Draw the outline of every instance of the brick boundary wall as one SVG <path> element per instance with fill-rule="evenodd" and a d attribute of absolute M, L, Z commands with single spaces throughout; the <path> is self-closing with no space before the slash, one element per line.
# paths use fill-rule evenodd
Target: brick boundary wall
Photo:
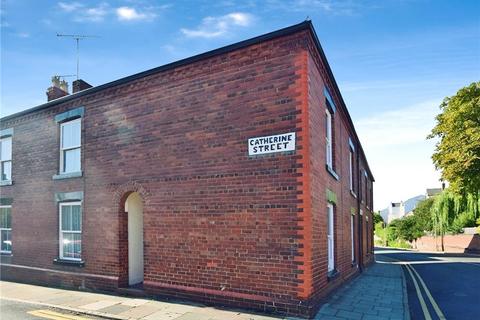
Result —
<path fill-rule="evenodd" d="M 445 252 L 458 253 L 480 253 L 480 235 L 477 234 L 473 235 L 458 234 L 460 235 L 446 235 L 444 238 L 444 244 Z M 414 247 L 415 248 L 421 251 L 441 251 L 441 246 L 440 237 L 436 238 L 432 236 L 423 236 L 413 243 Z"/>

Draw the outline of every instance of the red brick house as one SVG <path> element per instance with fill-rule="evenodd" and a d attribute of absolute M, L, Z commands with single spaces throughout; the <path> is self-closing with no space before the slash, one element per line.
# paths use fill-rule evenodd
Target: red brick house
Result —
<path fill-rule="evenodd" d="M 328 293 L 360 272 L 373 258 L 372 176 L 351 119 L 311 23 L 307 21 L 299 24 L 95 87 L 81 81 L 74 83 L 74 93 L 69 95 L 56 84 L 48 90 L 49 102 L 1 119 L 1 174 L 0 189 L 1 279 L 103 291 L 139 291 L 151 295 L 165 296 L 311 317 Z"/>

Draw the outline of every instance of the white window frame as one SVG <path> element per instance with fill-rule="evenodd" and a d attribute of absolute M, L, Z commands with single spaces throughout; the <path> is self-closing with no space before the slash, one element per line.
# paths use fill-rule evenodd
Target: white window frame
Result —
<path fill-rule="evenodd" d="M 4 182 L 6 181 L 10 181 L 12 180 L 13 166 L 12 161 L 13 137 L 11 136 L 5 136 L 1 138 L 0 139 L 0 146 L 6 140 L 10 140 L 10 144 L 11 146 L 10 151 L 9 160 L 3 160 L 3 154 L 1 155 L 2 157 L 2 159 L 0 159 L 0 181 Z M 4 164 L 6 163 L 10 163 L 10 179 L 3 179 L 4 171 Z"/>
<path fill-rule="evenodd" d="M 333 116 L 331 112 L 330 112 L 328 108 L 326 108 L 326 162 L 327 166 L 331 169 L 333 169 L 333 145 L 332 120 Z"/>
<path fill-rule="evenodd" d="M 83 223 L 83 213 L 82 202 L 80 201 L 74 201 L 72 202 L 60 202 L 59 205 L 59 255 L 60 259 L 65 260 L 77 261 L 81 261 L 81 257 L 79 258 L 64 257 L 63 246 L 63 233 L 76 233 L 82 235 Z M 63 231 L 62 228 L 62 207 L 65 206 L 76 206 L 74 205 L 79 205 L 81 214 L 80 221 L 80 231 Z M 82 243 L 80 246 L 82 252 Z"/>
<path fill-rule="evenodd" d="M 334 208 L 333 204 L 329 203 L 327 205 L 327 244 L 328 267 L 328 272 L 332 272 L 335 268 L 335 262 L 334 264 L 335 255 L 334 232 Z"/>
<path fill-rule="evenodd" d="M 350 229 L 351 237 L 351 257 L 352 263 L 355 262 L 355 247 L 354 230 L 354 223 L 355 217 L 352 213 L 351 218 L 351 231 Z"/>
<path fill-rule="evenodd" d="M 8 231 L 12 232 L 12 228 L 10 225 L 10 228 L 0 228 L 0 242 L 1 240 L 1 233 L 5 232 L 3 231 Z M 6 254 L 10 254 L 13 252 L 10 250 L 1 250 L 1 245 L 0 247 L 0 253 Z M 12 206 L 10 205 L 1 205 L 0 208 L 10 208 L 10 213 L 11 215 L 11 210 Z M 10 246 L 12 249 L 12 245 L 10 242 Z"/>
<path fill-rule="evenodd" d="M 349 148 L 349 181 L 350 191 L 354 192 L 354 178 L 353 176 L 354 170 L 353 166 L 354 162 L 353 160 L 354 156 L 353 152 L 351 148 Z"/>
<path fill-rule="evenodd" d="M 80 164 L 79 171 L 83 170 L 82 169 L 82 152 L 81 148 L 82 144 L 82 137 L 81 120 L 82 118 L 66 121 L 60 124 L 60 171 L 59 169 L 60 174 L 65 174 L 72 173 L 74 172 L 66 172 L 65 169 L 64 164 L 65 166 L 64 159 L 64 153 L 67 151 L 78 149 L 80 150 Z M 64 149 L 63 146 L 63 128 L 65 125 L 74 123 L 75 122 L 79 122 L 80 124 L 80 144 L 76 146 L 69 147 Z"/>

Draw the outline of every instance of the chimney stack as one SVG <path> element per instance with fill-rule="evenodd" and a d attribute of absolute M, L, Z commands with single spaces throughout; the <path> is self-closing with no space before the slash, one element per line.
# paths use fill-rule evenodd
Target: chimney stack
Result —
<path fill-rule="evenodd" d="M 68 91 L 68 84 L 65 80 L 61 80 L 59 76 L 53 76 L 52 79 L 52 83 L 51 87 L 48 88 L 46 93 L 47 95 L 47 100 L 49 101 L 60 98 L 69 94 Z"/>
<path fill-rule="evenodd" d="M 81 79 L 79 79 L 72 82 L 72 92 L 73 94 L 78 92 L 81 91 L 91 88 L 93 86 Z"/>

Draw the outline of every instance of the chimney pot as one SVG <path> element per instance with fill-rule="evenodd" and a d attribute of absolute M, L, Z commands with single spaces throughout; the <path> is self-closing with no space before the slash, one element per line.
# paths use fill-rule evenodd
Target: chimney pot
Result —
<path fill-rule="evenodd" d="M 60 98 L 69 94 L 60 88 L 55 86 L 52 86 L 48 88 L 46 93 L 47 95 L 47 101 L 49 101 Z"/>

